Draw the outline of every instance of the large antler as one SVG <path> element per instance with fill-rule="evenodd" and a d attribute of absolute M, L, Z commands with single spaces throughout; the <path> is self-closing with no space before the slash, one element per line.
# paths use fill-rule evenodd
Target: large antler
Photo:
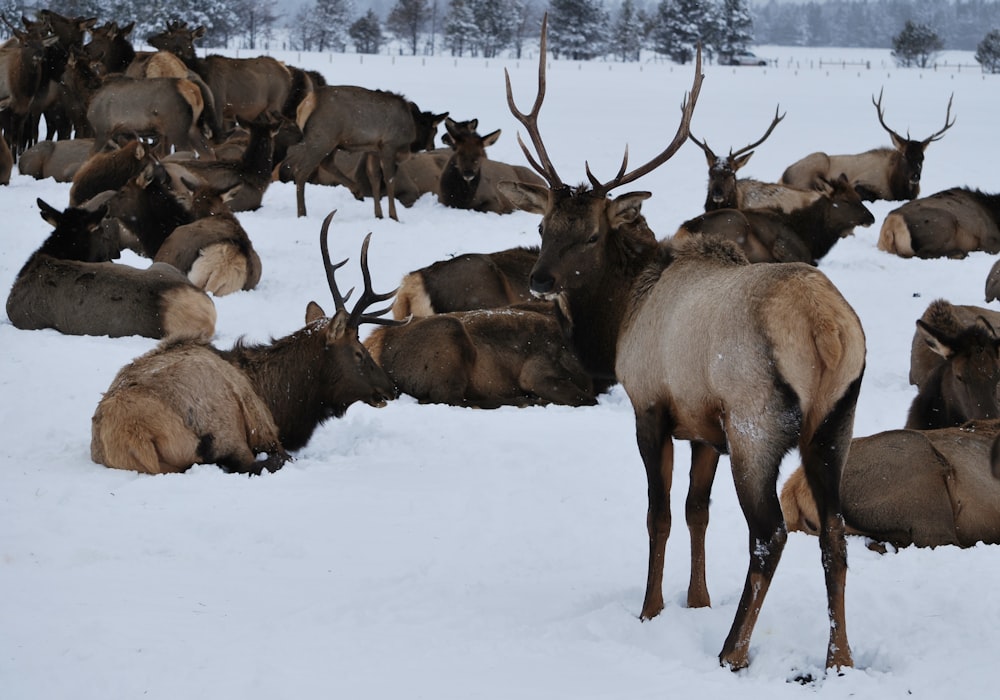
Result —
<path fill-rule="evenodd" d="M 392 298 L 397 290 L 379 294 L 373 291 L 368 263 L 368 249 L 372 233 L 368 233 L 364 240 L 361 253 L 361 262 L 364 284 L 364 289 L 354 308 L 350 311 L 347 326 L 356 329 L 363 323 L 369 323 L 381 325 L 404 325 L 409 319 L 400 321 L 380 318 L 391 310 L 391 306 L 379 310 L 366 313 L 366 309 L 373 304 Z M 321 252 L 329 287 L 334 299 L 337 311 L 346 311 L 346 303 L 353 292 L 353 288 L 345 295 L 341 295 L 335 279 L 335 271 L 347 263 L 347 258 L 336 264 L 331 264 L 328 246 L 329 226 L 337 210 L 333 210 L 327 215 L 322 224 L 320 240 Z"/>
<path fill-rule="evenodd" d="M 888 127 L 885 122 L 883 109 L 881 104 L 882 102 L 883 90 L 881 89 L 877 100 L 873 95 L 872 101 L 876 108 L 880 124 L 894 139 L 900 141 L 909 140 L 909 132 L 906 139 L 901 138 L 896 132 Z M 949 99 L 947 107 L 944 127 L 930 136 L 922 142 L 925 146 L 931 142 L 940 139 L 943 135 L 954 123 L 954 118 L 951 118 L 950 112 L 953 99 L 953 92 Z"/>
<path fill-rule="evenodd" d="M 945 122 L 943 128 L 933 134 L 922 142 L 925 146 L 933 141 L 939 140 L 943 135 L 945 131 L 946 131 L 954 125 L 955 121 L 953 117 L 949 120 L 953 97 L 953 92 L 950 96 L 946 111 Z"/>

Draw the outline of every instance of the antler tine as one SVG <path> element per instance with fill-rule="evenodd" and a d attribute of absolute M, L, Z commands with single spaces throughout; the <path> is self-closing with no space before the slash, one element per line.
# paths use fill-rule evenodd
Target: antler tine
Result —
<path fill-rule="evenodd" d="M 701 71 L 702 63 L 701 47 L 699 43 L 696 54 L 695 73 L 691 91 L 687 93 L 681 107 L 682 117 L 676 133 L 673 139 L 661 153 L 643 165 L 626 174 L 624 173 L 628 156 L 628 150 L 626 149 L 622 165 L 617 176 L 599 187 L 595 186 L 595 192 L 607 193 L 612 189 L 639 179 L 661 165 L 672 157 L 688 138 L 693 111 L 699 95 L 704 76 Z"/>
<path fill-rule="evenodd" d="M 884 120 L 884 112 L 882 106 L 882 100 L 884 88 L 883 87 L 880 91 L 877 102 L 873 95 L 872 101 L 876 108 L 879 121 L 882 127 L 894 138 L 901 141 L 904 140 L 895 131 L 888 127 Z"/>
<path fill-rule="evenodd" d="M 736 157 L 745 153 L 755 148 L 765 141 L 770 135 L 778 124 L 784 119 L 785 115 L 784 113 L 779 116 L 780 104 L 776 108 L 775 115 L 769 127 L 761 138 L 755 142 L 748 145 L 734 152 L 730 151 L 730 158 Z"/>
<path fill-rule="evenodd" d="M 331 264 L 328 246 L 328 237 L 330 224 L 337 210 L 333 210 L 326 217 L 323 222 L 321 229 L 320 244 L 322 257 L 329 287 L 334 299 L 337 311 L 346 310 L 346 301 L 351 295 L 353 289 L 348 292 L 346 296 L 341 294 L 335 280 L 335 271 L 347 263 L 347 258 L 336 264 Z"/>
<path fill-rule="evenodd" d="M 545 67 L 547 52 L 547 12 L 542 19 L 538 76 L 538 89 L 535 101 L 530 112 L 526 114 L 519 110 L 514 102 L 508 69 L 504 69 L 508 106 L 515 118 L 524 125 L 526 129 L 538 156 L 538 161 L 534 158 L 518 133 L 518 142 L 530 164 L 546 181 L 551 188 L 561 187 L 562 183 L 548 155 L 539 133 L 537 121 L 539 112 L 545 95 L 546 87 Z"/>
<path fill-rule="evenodd" d="M 952 108 L 953 92 L 949 98 L 949 101 L 947 107 L 944 127 L 930 136 L 923 142 L 926 144 L 938 140 L 943 137 L 944 132 L 946 131 L 954 125 L 955 121 L 953 117 L 949 121 L 951 106 Z"/>
<path fill-rule="evenodd" d="M 361 253 L 361 263 L 364 285 L 364 289 L 354 308 L 351 312 L 347 325 L 352 328 L 356 328 L 362 323 L 369 323 L 381 325 L 401 325 L 409 321 L 399 321 L 379 318 L 391 310 L 391 306 L 377 311 L 365 313 L 366 308 L 375 303 L 387 300 L 395 295 L 398 288 L 386 293 L 375 293 L 372 287 L 370 271 L 368 265 L 368 248 L 372 234 L 368 233 L 364 240 Z"/>
<path fill-rule="evenodd" d="M 708 158 L 714 161 L 717 157 L 712 150 L 708 145 L 706 141 L 699 141 L 693 134 L 689 132 L 688 138 L 702 149 L 706 156 Z"/>

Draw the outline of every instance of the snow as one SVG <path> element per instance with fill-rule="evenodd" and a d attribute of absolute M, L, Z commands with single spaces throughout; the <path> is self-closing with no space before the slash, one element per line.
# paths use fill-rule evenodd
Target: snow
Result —
<path fill-rule="evenodd" d="M 878 556 L 857 539 L 850 540 L 846 618 L 856 666 L 839 675 L 823 673 L 828 627 L 818 540 L 793 532 L 752 638 L 749 669 L 735 674 L 716 660 L 742 591 L 748 557 L 746 529 L 724 458 L 715 487 L 707 547 L 712 608 L 685 608 L 689 547 L 683 518 L 689 448 L 678 442 L 672 503 L 676 527 L 667 548 L 663 614 L 639 623 L 647 555 L 645 478 L 634 440 L 632 410 L 620 387 L 592 407 L 471 410 L 398 399 L 380 410 L 359 404 L 325 425 L 282 471 L 254 478 L 226 474 L 209 464 L 183 474 L 153 477 L 107 469 L 89 460 L 90 416 L 118 368 L 156 344 L 145 338 L 76 337 L 16 329 L 0 317 L 0 445 L 0 693 L 5 698 L 423 698 L 502 699 L 702 697 L 984 697 L 995 692 L 994 651 L 1000 612 L 996 547 L 913 549 Z M 692 129 L 718 152 L 759 139 L 778 105 L 788 115 L 740 175 L 776 180 L 787 165 L 809 152 L 854 153 L 888 144 L 870 99 L 884 88 L 885 121 L 896 130 L 922 139 L 942 127 L 947 99 L 954 92 L 955 126 L 926 150 L 924 194 L 964 184 L 996 192 L 998 78 L 967 68 L 897 71 L 884 51 L 844 51 L 844 61 L 867 60 L 872 67 L 817 65 L 840 55 L 834 49 L 760 48 L 779 65 L 762 69 L 708 66 Z M 425 197 L 394 221 L 373 219 L 371 202 L 357 202 L 342 188 L 307 187 L 308 218 L 295 218 L 294 187 L 276 182 L 258 212 L 240 214 L 264 263 L 259 288 L 218 299 L 217 345 L 282 336 L 301 327 L 309 300 L 331 305 L 317 246 L 320 222 L 334 208 L 330 255 L 352 260 L 340 273 L 342 287 L 361 284 L 357 261 L 362 239 L 371 230 L 370 266 L 377 291 L 394 286 L 405 272 L 456 254 L 535 244 L 538 216 L 522 213 L 504 216 L 447 210 Z M 868 366 L 857 410 L 856 436 L 901 426 L 915 389 L 906 380 L 914 321 L 934 298 L 979 305 L 992 256 L 976 252 L 964 260 L 903 260 L 876 250 L 877 227 L 896 203 L 873 203 L 876 225 L 840 242 L 820 265 L 859 313 L 868 337 Z M 626 142 L 634 165 L 660 152 L 676 128 L 683 93 L 691 85 L 691 65 L 551 62 L 540 129 L 563 181 L 584 181 L 584 161 L 604 180 L 615 174 Z M 323 72 L 330 82 L 398 90 L 427 110 L 480 120 L 481 132 L 504 129 L 490 157 L 523 164 L 504 94 L 503 69 L 508 67 L 519 107 L 529 108 L 535 93 L 535 61 L 288 54 L 279 58 Z M 9 289 L 17 270 L 48 233 L 34 200 L 65 207 L 70 186 L 16 175 L 1 191 L 0 289 Z M 642 210 L 661 238 L 702 209 L 707 167 L 700 149 L 688 144 L 668 163 L 628 188 L 654 192 Z M 783 463 L 783 479 L 797 466 L 794 453 Z"/>

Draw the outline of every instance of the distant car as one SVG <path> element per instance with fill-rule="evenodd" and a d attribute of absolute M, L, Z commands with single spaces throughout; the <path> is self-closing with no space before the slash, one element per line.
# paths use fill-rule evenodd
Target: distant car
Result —
<path fill-rule="evenodd" d="M 758 56 L 756 54 L 747 51 L 734 54 L 729 58 L 729 65 L 738 66 L 764 66 L 768 64 L 768 60 Z"/>

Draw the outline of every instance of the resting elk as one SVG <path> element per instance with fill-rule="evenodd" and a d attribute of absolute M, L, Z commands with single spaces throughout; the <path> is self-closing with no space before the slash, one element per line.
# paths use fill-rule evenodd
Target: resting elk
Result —
<path fill-rule="evenodd" d="M 841 176 L 829 184 L 827 193 L 819 193 L 812 203 L 789 211 L 766 208 L 744 209 L 715 209 L 682 223 L 675 236 L 679 239 L 693 235 L 708 235 L 733 241 L 743 250 L 750 262 L 803 262 L 815 265 L 829 252 L 837 241 L 852 234 L 856 226 L 870 226 L 875 220 L 845 176 Z"/>
<path fill-rule="evenodd" d="M 845 173 L 865 201 L 886 200 L 904 200 L 916 198 L 919 192 L 925 150 L 931 142 L 939 140 L 955 122 L 950 116 L 952 100 L 948 102 L 944 127 L 922 141 L 902 137 L 885 124 L 882 103 L 882 92 L 877 99 L 872 98 L 881 126 L 889 133 L 894 148 L 878 148 L 854 155 L 829 155 L 819 152 L 808 155 L 787 168 L 780 179 L 782 184 L 802 189 L 824 189 L 824 182 Z"/>
<path fill-rule="evenodd" d="M 54 141 L 48 140 L 40 141 L 24 151 L 18 161 L 18 172 L 39 179 L 53 178 L 56 182 L 71 182 L 78 169 L 90 156 L 93 150 L 93 138 L 74 138 Z"/>
<path fill-rule="evenodd" d="M 39 199 L 40 216 L 55 228 L 42 245 L 28 260 L 17 275 L 6 303 L 7 314 L 14 326 L 26 330 L 52 328 L 64 334 L 122 336 L 139 335 L 152 338 L 192 338 L 206 340 L 214 335 L 216 312 L 213 302 L 204 292 L 194 286 L 175 267 L 157 262 L 144 270 L 109 261 L 118 256 L 117 241 L 108 241 L 101 226 L 105 211 L 103 206 L 92 210 L 72 207 L 60 212 Z"/>
<path fill-rule="evenodd" d="M 1000 420 L 971 421 L 958 427 L 929 430 L 892 430 L 852 440 L 840 486 L 844 517 L 848 534 L 861 535 L 897 548 L 906 546 L 931 547 L 946 545 L 969 547 L 981 542 L 992 544 L 1000 543 L 1000 441 Z M 815 504 L 808 489 L 804 472 L 801 468 L 791 474 L 782 489 L 781 504 L 789 530 L 815 534 L 819 531 Z"/>
<path fill-rule="evenodd" d="M 303 133 L 303 142 L 290 147 L 282 167 L 296 184 L 297 212 L 300 217 L 306 215 L 304 191 L 305 185 L 321 164 L 341 182 L 356 190 L 353 178 L 340 171 L 332 157 L 338 150 L 367 153 L 366 170 L 372 188 L 375 216 L 382 219 L 381 184 L 384 178 L 390 218 L 397 219 L 394 178 L 398 160 L 406 158 L 410 152 L 432 147 L 437 125 L 448 115 L 423 112 L 412 102 L 394 93 L 353 86 L 323 86 L 310 93 L 299 106 L 296 119 Z"/>
<path fill-rule="evenodd" d="M 347 261 L 331 266 L 326 242 L 332 212 L 323 223 L 320 248 L 337 311 L 329 318 L 314 301 L 307 306 L 305 328 L 266 345 L 252 346 L 239 342 L 231 350 L 220 350 L 205 342 L 166 342 L 122 368 L 97 406 L 92 422 L 91 454 L 93 461 L 111 467 L 153 474 L 185 471 L 195 463 L 217 464 L 227 471 L 251 474 L 277 470 L 290 458 L 288 453 L 306 445 L 317 427 L 329 418 L 342 416 L 351 404 L 360 401 L 379 407 L 395 396 L 395 388 L 358 339 L 358 327 L 363 323 L 393 323 L 366 309 L 392 295 L 373 293 L 367 265 L 368 237 L 361 250 L 364 291 L 350 312 L 335 282 L 335 271 Z"/>
<path fill-rule="evenodd" d="M 776 487 L 781 458 L 794 447 L 800 449 L 821 516 L 821 548 L 827 588 L 830 635 L 826 667 L 852 666 L 845 619 L 846 548 L 837 486 L 849 443 L 865 359 L 865 338 L 856 314 L 829 280 L 815 268 L 806 264 L 751 265 L 734 245 L 708 238 L 658 245 L 628 233 L 648 192 L 625 193 L 611 200 L 608 193 L 641 177 L 668 160 L 684 144 L 702 80 L 700 50 L 696 59 L 696 76 L 676 134 L 666 149 L 646 164 L 627 172 L 627 152 L 617 176 L 603 183 L 586 167 L 590 186 L 569 187 L 562 182 L 551 163 L 538 130 L 537 118 L 545 93 L 545 23 L 543 19 L 537 98 L 528 115 L 515 108 L 508 74 L 507 93 L 510 109 L 527 130 L 538 159 L 524 146 L 525 155 L 549 186 L 510 184 L 505 192 L 522 209 L 541 214 L 541 249 L 529 281 L 533 295 L 558 301 L 559 317 L 567 326 L 574 349 L 591 375 L 621 382 L 635 410 L 637 441 L 648 479 L 649 566 L 641 619 L 651 619 L 663 609 L 662 582 L 665 546 L 670 527 L 669 493 L 673 468 L 673 438 L 691 441 L 692 461 L 687 513 L 692 542 L 692 574 L 687 601 L 692 608 L 711 604 L 704 577 L 704 541 L 710 492 L 720 454 L 728 451 L 739 498 L 749 526 L 749 567 L 737 614 L 719 657 L 723 665 L 737 670 L 748 666 L 750 637 L 787 537 Z"/>
<path fill-rule="evenodd" d="M 597 392 L 592 380 L 567 344 L 550 302 L 535 301 L 501 308 L 445 313 L 412 319 L 406 325 L 375 329 L 364 342 L 374 359 L 392 379 L 399 391 L 424 402 L 483 408 L 557 404 L 574 406 L 595 405 Z"/>
<path fill-rule="evenodd" d="M 917 384 L 918 392 L 911 404 L 905 427 L 911 429 L 928 429 L 952 427 L 973 419 L 990 419 L 1000 417 L 1000 401 L 997 394 L 1000 381 L 1000 340 L 993 325 L 1000 317 L 1000 313 L 975 307 L 953 305 L 941 298 L 931 303 L 916 324 L 917 328 L 911 345 L 910 383 Z"/>
<path fill-rule="evenodd" d="M 102 150 L 92 153 L 78 168 L 72 178 L 69 199 L 71 205 L 77 206 L 104 191 L 120 189 L 130 180 L 136 177 L 153 161 L 149 154 L 147 145 L 137 138 L 130 138 L 120 145 L 114 141 L 109 141 Z M 92 139 L 87 139 L 91 144 L 92 152 L 94 144 Z"/>
<path fill-rule="evenodd" d="M 531 269 L 538 258 L 538 246 L 513 248 L 492 253 L 469 253 L 440 261 L 406 274 L 401 281 L 393 306 L 393 317 L 401 319 L 411 316 L 420 317 L 449 312 L 501 307 L 528 301 L 531 297 L 528 284 Z"/>
<path fill-rule="evenodd" d="M 902 257 L 935 258 L 942 257 L 963 258 L 973 251 L 1000 252 L 1000 194 L 991 195 L 970 188 L 956 187 L 905 203 L 888 214 L 882 225 L 877 245 L 879 249 Z"/>

